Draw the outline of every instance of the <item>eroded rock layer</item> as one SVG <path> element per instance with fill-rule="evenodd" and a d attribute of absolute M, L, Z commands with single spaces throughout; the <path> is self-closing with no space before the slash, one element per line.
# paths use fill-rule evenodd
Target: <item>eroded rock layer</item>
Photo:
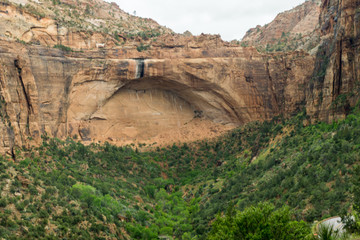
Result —
<path fill-rule="evenodd" d="M 93 51 L 66 54 L 60 50 L 37 46 L 25 46 L 21 44 L 2 41 L 0 45 L 2 109 L 4 113 L 2 131 L 2 147 L 10 152 L 14 145 L 20 146 L 39 141 L 42 134 L 62 138 L 69 136 L 79 136 L 83 141 L 107 140 L 115 143 L 129 140 L 146 141 L 177 128 L 181 128 L 197 119 L 221 125 L 234 126 L 252 121 L 268 119 L 280 114 L 289 114 L 301 108 L 305 98 L 305 86 L 312 72 L 313 58 L 306 53 L 298 52 L 290 54 L 262 55 L 252 48 L 239 48 L 209 49 L 182 49 L 181 54 L 195 56 L 191 58 L 184 58 L 176 53 L 176 49 L 164 50 L 160 53 L 148 51 L 147 53 L 131 52 L 120 54 Z M 169 54 L 172 58 L 161 57 Z M 98 58 L 99 53 L 104 56 Z"/>
<path fill-rule="evenodd" d="M 306 106 L 308 114 L 313 117 L 313 120 L 331 121 L 336 119 L 343 118 L 344 114 L 348 114 L 351 108 L 355 106 L 360 97 L 360 20 L 360 0 L 323 0 L 321 6 L 320 25 L 321 37 L 322 41 L 316 56 L 314 73 L 307 88 Z"/>
<path fill-rule="evenodd" d="M 345 117 L 359 100 L 359 64 L 360 0 L 322 0 L 318 28 L 320 43 L 315 55 L 301 51 L 269 54 L 260 53 L 253 47 L 244 48 L 222 41 L 219 36 L 201 35 L 196 37 L 184 35 L 163 35 L 154 40 L 126 42 L 121 46 L 113 46 L 100 36 L 93 38 L 80 32 L 69 33 L 61 36 L 59 29 L 50 34 L 52 28 L 35 33 L 33 28 L 30 43 L 37 39 L 40 45 L 26 44 L 25 40 L 16 42 L 9 36 L 0 38 L 0 151 L 14 156 L 14 148 L 39 143 L 42 135 L 61 138 L 77 137 L 86 142 L 109 141 L 115 145 L 134 142 L 165 143 L 194 140 L 215 136 L 235 126 L 253 121 L 263 121 L 278 115 L 288 116 L 305 108 L 312 121 L 330 121 Z M 62 50 L 51 48 L 53 44 L 66 43 L 74 52 L 61 45 Z M 66 42 L 71 33 L 79 37 Z M 36 18 L 32 21 L 45 21 L 45 18 Z M 96 45 L 99 41 L 106 44 L 100 47 Z M 24 13 L 20 18 L 29 17 Z M 2 15 L 10 14 L 10 9 Z M 47 40 L 46 36 L 56 40 Z"/>

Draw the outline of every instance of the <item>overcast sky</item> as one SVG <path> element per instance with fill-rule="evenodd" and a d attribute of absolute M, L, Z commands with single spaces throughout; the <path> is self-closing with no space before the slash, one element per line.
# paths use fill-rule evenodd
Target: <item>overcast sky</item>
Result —
<path fill-rule="evenodd" d="M 277 14 L 283 11 L 288 10 L 304 2 L 306 0 L 107 0 L 116 2 L 121 8 L 127 12 L 133 14 L 135 10 L 137 16 L 151 18 L 157 21 L 159 24 L 164 25 L 179 33 L 182 33 L 187 30 L 196 35 L 203 33 L 220 34 L 224 40 L 242 39 L 247 30 L 258 25 L 263 25 L 270 22 L 275 18 Z"/>

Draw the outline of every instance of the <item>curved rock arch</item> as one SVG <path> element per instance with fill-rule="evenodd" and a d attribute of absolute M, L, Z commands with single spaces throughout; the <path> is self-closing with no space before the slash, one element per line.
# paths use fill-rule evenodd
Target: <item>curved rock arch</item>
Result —
<path fill-rule="evenodd" d="M 283 65 L 283 60 L 271 60 L 260 58 L 245 59 L 241 58 L 184 59 L 132 59 L 108 60 L 102 63 L 95 60 L 82 66 L 82 70 L 73 76 L 68 99 L 70 104 L 67 113 L 67 134 L 72 135 L 77 132 L 84 140 L 103 139 L 111 138 L 124 129 L 129 129 L 123 135 L 129 139 L 137 139 L 141 136 L 151 137 L 162 131 L 183 126 L 196 117 L 201 117 L 213 123 L 237 125 L 256 120 L 265 120 L 282 113 L 290 105 L 294 110 L 303 99 L 303 92 L 296 86 L 305 81 L 306 76 L 299 82 L 292 82 L 292 71 L 298 71 L 298 68 L 303 69 L 302 65 L 293 65 L 292 69 L 288 70 L 288 63 Z M 295 88 L 298 100 L 291 102 L 287 100 L 290 96 L 286 93 L 284 86 Z M 122 134 L 118 134 L 116 138 L 121 138 Z M 159 110 L 154 112 L 151 108 Z"/>
<path fill-rule="evenodd" d="M 67 130 L 69 135 L 79 134 L 83 140 L 123 138 L 127 139 L 140 138 L 140 135 L 145 135 L 145 138 L 151 138 L 163 130 L 171 130 L 171 128 L 182 127 L 195 118 L 202 118 L 219 124 L 238 123 L 240 120 L 234 106 L 235 100 L 231 98 L 229 93 L 217 84 L 197 77 L 189 73 L 184 75 L 168 71 L 156 73 L 147 63 L 143 64 L 145 69 L 139 70 L 138 65 L 134 64 L 132 59 L 126 64 L 120 65 L 128 68 L 125 76 L 124 71 L 120 71 L 117 65 L 112 65 L 104 71 L 95 68 L 82 71 L 75 75 L 70 87 Z M 166 68 L 165 62 L 162 68 Z"/>

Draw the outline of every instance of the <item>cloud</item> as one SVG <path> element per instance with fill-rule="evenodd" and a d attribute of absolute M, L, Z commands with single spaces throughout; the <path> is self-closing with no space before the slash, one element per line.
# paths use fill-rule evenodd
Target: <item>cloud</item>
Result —
<path fill-rule="evenodd" d="M 187 30 L 197 35 L 203 33 L 219 34 L 226 40 L 241 39 L 249 28 L 268 23 L 274 19 L 278 13 L 288 10 L 304 2 L 304 0 L 275 0 L 271 1 L 267 0 L 223 0 L 219 1 L 211 0 L 184 0 L 180 1 L 176 0 L 110 0 L 116 2 L 122 9 L 132 14 L 135 10 L 138 16 L 152 18 L 160 24 L 168 27 L 177 32 L 181 33 Z"/>

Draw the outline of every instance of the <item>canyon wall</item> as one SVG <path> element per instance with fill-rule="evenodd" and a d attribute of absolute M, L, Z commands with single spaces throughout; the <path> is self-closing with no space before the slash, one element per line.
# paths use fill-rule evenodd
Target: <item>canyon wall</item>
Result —
<path fill-rule="evenodd" d="M 0 41 L 0 67 L 2 124 L 2 148 L 11 153 L 13 146 L 32 144 L 39 141 L 42 134 L 62 138 L 78 136 L 85 141 L 110 141 L 116 144 L 126 140 L 141 141 L 150 140 L 160 134 L 182 126 L 196 119 L 201 119 L 218 124 L 234 126 L 252 121 L 268 119 L 280 114 L 287 115 L 303 107 L 305 96 L 305 86 L 312 72 L 313 57 L 303 52 L 266 55 L 260 54 L 253 48 L 225 48 L 211 49 L 183 48 L 175 49 L 171 48 L 144 52 L 133 51 L 126 54 L 115 51 L 105 51 L 66 52 L 41 46 L 31 46 L 4 41 Z"/>
<path fill-rule="evenodd" d="M 61 138 L 72 137 L 80 139 L 85 143 L 107 141 L 118 145 L 141 142 L 152 143 L 169 143 L 173 141 L 187 141 L 216 136 L 233 127 L 253 121 L 263 121 L 279 115 L 289 116 L 305 108 L 312 121 L 330 121 L 342 118 L 356 105 L 359 95 L 359 0 L 323 0 L 318 27 L 315 31 L 320 36 L 319 45 L 312 53 L 297 51 L 270 53 L 260 53 L 253 47 L 240 47 L 235 44 L 222 41 L 220 37 L 211 35 L 189 36 L 173 34 L 159 36 L 155 39 L 125 40 L 123 44 L 118 47 L 114 39 L 103 33 L 86 34 L 81 31 L 69 31 L 63 36 L 57 27 L 32 28 L 35 21 L 53 26 L 58 26 L 53 20 L 44 18 L 32 18 L 24 13 L 19 15 L 26 27 L 19 29 L 20 40 L 14 40 L 15 31 L 10 31 L 11 36 L 0 37 L 0 151 L 15 157 L 16 147 L 26 147 L 40 143 L 42 135 Z M 1 14 L 9 15 L 11 6 L 5 4 L 6 11 Z M 61 44 L 63 50 L 52 48 L 53 44 Z M 23 33 L 27 28 L 31 29 L 31 35 Z M 25 24 L 27 18 L 33 21 L 29 26 Z M 105 43 L 101 48 L 96 45 Z"/>
<path fill-rule="evenodd" d="M 321 43 L 318 49 L 316 56 L 314 73 L 307 86 L 306 103 L 307 113 L 314 118 L 312 120 L 318 119 L 324 121 L 330 121 L 342 118 L 356 105 L 359 99 L 360 87 L 359 81 L 360 73 L 360 0 L 323 0 L 321 7 L 321 12 L 319 21 L 321 34 Z"/>

